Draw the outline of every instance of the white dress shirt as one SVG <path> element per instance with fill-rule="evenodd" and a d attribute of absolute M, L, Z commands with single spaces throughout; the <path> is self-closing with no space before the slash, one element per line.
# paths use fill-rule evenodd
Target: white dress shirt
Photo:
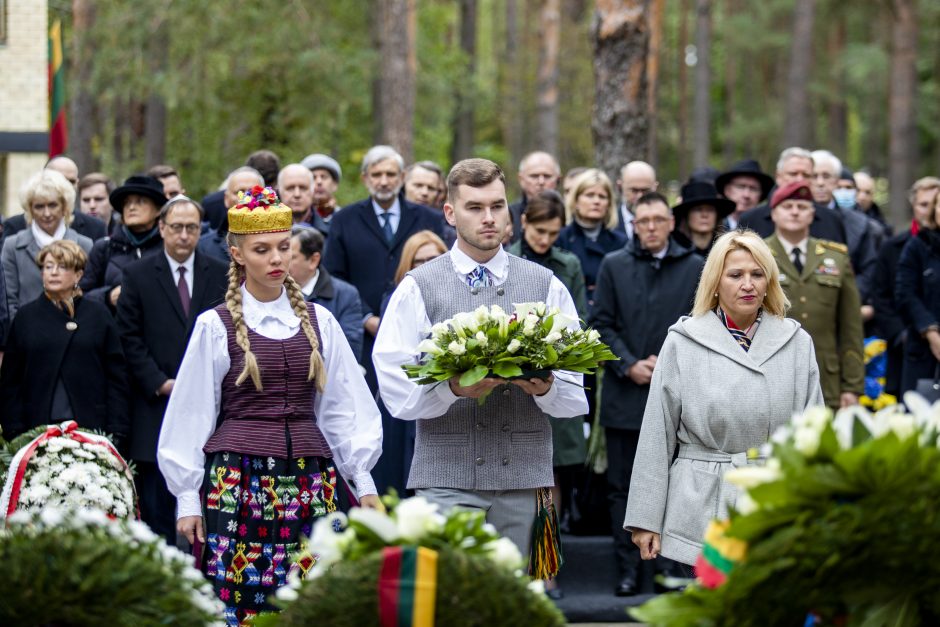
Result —
<path fill-rule="evenodd" d="M 392 205 L 386 210 L 381 207 L 373 198 L 372 201 L 372 206 L 375 212 L 380 227 L 384 227 L 384 214 L 388 214 L 393 234 L 397 232 L 401 216 L 401 208 L 398 195 L 396 196 Z"/>
<path fill-rule="evenodd" d="M 429 336 L 431 325 L 418 284 L 412 277 L 406 276 L 392 295 L 378 332 L 372 356 L 383 400 L 392 417 L 408 420 L 427 419 L 442 416 L 458 398 L 446 383 L 435 385 L 419 385 L 407 377 L 401 365 L 417 363 L 417 345 Z M 588 410 L 586 395 L 582 388 L 583 376 L 577 373 L 554 371 L 555 380 L 547 393 L 533 398 L 542 411 L 553 417 L 564 418 L 585 415 Z M 479 265 L 484 265 L 491 274 L 493 286 L 506 282 L 509 261 L 507 253 L 501 248 L 487 263 L 480 264 L 461 251 L 456 242 L 450 252 L 454 271 L 463 278 Z M 576 320 L 578 316 L 571 296 L 562 283 L 553 275 L 546 301 L 546 305 L 557 307 L 565 314 Z M 571 328 L 577 328 L 577 322 L 573 322 Z"/>
<path fill-rule="evenodd" d="M 627 239 L 627 241 L 632 241 L 634 232 L 634 224 L 633 226 L 634 215 L 627 206 L 627 203 L 621 203 L 620 208 L 620 215 L 621 219 Z"/>
<path fill-rule="evenodd" d="M 313 276 L 301 287 L 301 291 L 305 298 L 309 298 L 314 291 L 316 287 L 318 280 L 320 276 L 319 267 Z"/>
<path fill-rule="evenodd" d="M 171 272 L 171 276 L 174 284 L 178 285 L 180 277 L 178 268 L 183 266 L 186 270 L 185 274 L 188 291 L 191 299 L 193 293 L 194 273 L 194 261 L 195 251 L 181 264 L 173 259 L 165 250 L 164 254 L 169 264 Z"/>
<path fill-rule="evenodd" d="M 205 477 L 205 458 L 202 448 L 214 431 L 220 408 L 222 381 L 232 365 L 227 346 L 227 332 L 218 314 L 210 309 L 198 317 L 175 383 L 164 418 L 158 445 L 158 462 L 170 491 L 178 500 L 178 517 L 201 515 L 199 492 Z M 331 449 L 336 467 L 345 478 L 354 481 L 359 496 L 377 493 L 370 473 L 381 453 L 382 431 L 380 414 L 341 329 L 334 317 L 320 305 L 314 305 L 322 341 L 323 360 L 328 374 L 324 393 L 316 395 L 314 407 L 318 425 Z M 301 331 L 299 319 L 294 313 L 284 290 L 275 302 L 259 302 L 242 286 L 243 315 L 247 326 L 264 337 L 283 341 Z M 246 390 L 253 389 L 249 379 Z"/>
<path fill-rule="evenodd" d="M 807 262 L 807 256 L 808 238 L 805 238 L 795 245 L 783 238 L 778 236 L 778 238 L 788 258 L 792 261 L 793 255 L 793 250 L 797 248 L 801 251 L 801 260 L 805 266 Z"/>

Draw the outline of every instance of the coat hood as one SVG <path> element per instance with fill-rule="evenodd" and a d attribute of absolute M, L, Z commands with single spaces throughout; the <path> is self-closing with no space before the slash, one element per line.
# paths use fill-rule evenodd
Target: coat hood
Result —
<path fill-rule="evenodd" d="M 787 318 L 781 318 L 765 313 L 754 337 L 749 351 L 744 351 L 713 312 L 700 316 L 684 316 L 669 328 L 669 334 L 676 334 L 725 356 L 750 369 L 760 371 L 761 366 L 789 343 L 801 331 L 801 326 L 797 321 Z"/>

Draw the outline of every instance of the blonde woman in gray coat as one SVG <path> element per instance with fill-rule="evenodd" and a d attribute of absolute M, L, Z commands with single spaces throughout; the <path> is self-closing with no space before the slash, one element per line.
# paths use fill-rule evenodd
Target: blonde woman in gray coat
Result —
<path fill-rule="evenodd" d="M 644 560 L 661 555 L 691 566 L 700 554 L 705 527 L 711 519 L 725 517 L 736 499 L 736 488 L 722 480 L 725 471 L 756 461 L 748 459 L 748 451 L 766 442 L 775 429 L 809 406 L 824 404 L 812 340 L 796 321 L 784 317 L 789 304 L 781 288 L 778 270 L 770 249 L 758 235 L 750 231 L 732 231 L 717 239 L 703 269 L 691 317 L 683 317 L 670 328 L 653 374 L 632 475 L 624 527 L 631 532 Z"/>

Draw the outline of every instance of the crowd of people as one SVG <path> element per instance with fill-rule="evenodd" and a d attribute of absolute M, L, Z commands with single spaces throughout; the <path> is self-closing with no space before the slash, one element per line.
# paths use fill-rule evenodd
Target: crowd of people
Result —
<path fill-rule="evenodd" d="M 822 403 L 834 409 L 858 404 L 865 391 L 863 338 L 876 335 L 887 342 L 886 391 L 897 396 L 937 373 L 940 353 L 940 178 L 913 181 L 909 196 L 914 219 L 895 235 L 875 201 L 873 177 L 848 170 L 831 151 L 787 147 L 770 175 L 752 158 L 725 169 L 697 168 L 671 203 L 648 162 L 626 162 L 614 181 L 600 169 L 580 166 L 563 173 L 554 155 L 534 151 L 518 163 L 519 200 L 509 205 L 503 170 L 485 159 L 462 160 L 449 172 L 429 160 L 408 165 L 392 147 L 379 145 L 364 154 L 359 179 L 369 195 L 341 208 L 335 197 L 344 175 L 336 159 L 319 153 L 284 166 L 272 151 L 258 150 L 201 201 L 186 195 L 183 175 L 161 164 L 118 185 L 103 173 L 80 173 L 72 159 L 59 155 L 21 185 L 22 214 L 3 221 L 0 285 L 0 419 L 6 439 L 40 425 L 71 419 L 111 434 L 120 450 L 136 463 L 141 518 L 173 544 L 180 532 L 206 553 L 205 570 L 237 621 L 268 607 L 263 593 L 231 572 L 238 553 L 271 569 L 265 586 L 284 579 L 283 560 L 313 520 L 346 501 L 381 508 L 374 494 L 415 492 L 444 507 L 475 507 L 525 551 L 537 505 L 531 491 L 553 485 L 553 503 L 564 514 L 586 455 L 586 425 L 600 425 L 606 437 L 609 514 L 619 572 L 616 595 L 637 594 L 640 558 L 657 558 L 656 569 L 685 576 L 700 547 L 705 523 L 732 499 L 719 477 L 795 412 Z M 433 324 L 479 305 L 545 301 L 596 329 L 619 358 L 596 376 L 481 381 L 473 386 L 418 386 L 401 371 Z M 305 493 L 302 516 L 283 503 Z M 472 400 L 498 390 L 485 405 Z"/>

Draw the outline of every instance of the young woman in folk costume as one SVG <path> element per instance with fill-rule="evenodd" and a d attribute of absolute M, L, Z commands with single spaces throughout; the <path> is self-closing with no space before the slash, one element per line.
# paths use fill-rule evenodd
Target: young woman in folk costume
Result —
<path fill-rule="evenodd" d="M 382 431 L 379 412 L 336 319 L 321 306 L 305 302 L 299 286 L 289 277 L 291 212 L 270 188 L 254 187 L 229 211 L 230 281 L 225 304 L 199 315 L 170 399 L 160 435 L 157 461 L 178 504 L 178 530 L 195 544 L 203 568 L 226 607 L 226 622 L 233 626 L 260 612 L 275 609 L 266 600 L 285 581 L 290 557 L 300 550 L 303 537 L 310 534 L 313 521 L 332 511 L 337 469 L 356 485 L 362 506 L 381 508 L 370 472 L 381 452 Z M 304 569 L 312 565 L 300 563 L 292 567 Z"/>

